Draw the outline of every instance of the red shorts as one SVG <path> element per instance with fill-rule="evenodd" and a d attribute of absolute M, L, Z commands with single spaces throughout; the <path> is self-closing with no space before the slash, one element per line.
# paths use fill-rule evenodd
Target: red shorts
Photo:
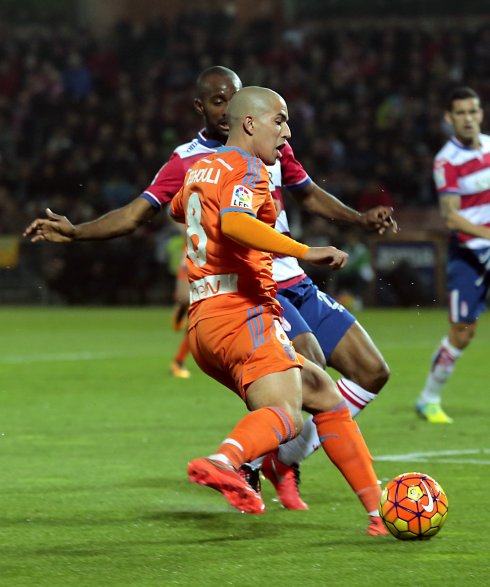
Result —
<path fill-rule="evenodd" d="M 296 353 L 291 342 L 282 328 L 279 318 L 261 306 L 234 313 L 202 319 L 189 329 L 189 338 L 190 348 L 196 362 L 204 372 L 235 392 L 245 399 L 245 393 L 248 385 L 266 375 L 283 371 L 295 367 L 302 367 L 304 358 Z"/>

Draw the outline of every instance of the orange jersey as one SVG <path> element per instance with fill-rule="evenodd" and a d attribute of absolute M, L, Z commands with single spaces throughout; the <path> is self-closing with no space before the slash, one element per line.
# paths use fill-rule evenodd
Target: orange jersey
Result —
<path fill-rule="evenodd" d="M 183 186 L 171 202 L 170 213 L 177 220 L 185 220 L 187 236 L 187 257 L 186 264 L 191 288 L 189 317 L 191 325 L 204 318 L 226 314 L 261 305 L 268 307 L 276 314 L 281 314 L 280 306 L 275 299 L 277 286 L 272 276 L 272 254 L 244 247 L 224 235 L 221 230 L 221 217 L 228 212 L 238 212 L 249 214 L 272 227 L 276 219 L 276 212 L 269 188 L 269 176 L 263 161 L 236 147 L 223 147 L 215 153 L 203 158 L 190 168 L 186 175 Z"/>

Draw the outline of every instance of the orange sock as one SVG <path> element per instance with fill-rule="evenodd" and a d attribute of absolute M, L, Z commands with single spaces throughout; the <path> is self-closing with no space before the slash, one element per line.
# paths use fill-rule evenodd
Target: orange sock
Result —
<path fill-rule="evenodd" d="M 242 418 L 221 445 L 213 457 L 224 455 L 237 470 L 245 462 L 249 462 L 277 448 L 281 443 L 289 441 L 295 436 L 294 425 L 290 416 L 283 409 L 276 407 L 265 407 L 252 412 Z"/>
<path fill-rule="evenodd" d="M 186 358 L 189 353 L 190 348 L 189 345 L 189 340 L 187 332 L 186 332 L 181 342 L 174 360 L 180 364 L 184 363 L 184 362 Z"/>
<path fill-rule="evenodd" d="M 313 420 L 316 426 L 322 447 L 332 462 L 336 465 L 357 495 L 368 513 L 377 511 L 381 492 L 377 481 L 377 477 L 372 464 L 373 460 L 371 455 L 357 424 L 353 420 L 344 400 L 332 410 L 315 415 Z"/>

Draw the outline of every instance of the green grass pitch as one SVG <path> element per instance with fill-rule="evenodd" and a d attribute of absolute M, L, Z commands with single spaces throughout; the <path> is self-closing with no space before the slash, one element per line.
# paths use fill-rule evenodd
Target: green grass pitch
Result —
<path fill-rule="evenodd" d="M 444 310 L 372 310 L 359 313 L 359 318 L 382 350 L 392 369 L 392 378 L 380 397 L 358 419 L 373 454 L 378 475 L 384 481 L 402 472 L 417 470 L 430 474 L 444 487 L 449 499 L 448 521 L 439 535 L 428 542 L 403 543 L 389 537 L 372 538 L 365 535 L 366 517 L 358 501 L 320 450 L 302 465 L 302 495 L 311 507 L 306 513 L 281 510 L 267 481 L 262 483 L 267 514 L 253 517 L 232 510 L 218 493 L 187 483 L 186 466 L 189 459 L 211 453 L 244 412 L 244 406 L 232 393 L 205 377 L 191 361 L 192 378 L 188 381 L 171 379 L 167 367 L 181 336 L 171 331 L 169 309 L 113 309 L 1 308 L 0 317 L 0 585 L 7 587 L 82 587 L 254 585 L 283 586 L 482 586 L 490 584 L 490 481 L 489 398 L 490 316 L 483 315 L 475 341 L 460 361 L 444 396 L 444 406 L 456 422 L 449 426 L 432 426 L 416 418 L 412 405 L 424 379 L 431 354 L 447 328 Z"/>

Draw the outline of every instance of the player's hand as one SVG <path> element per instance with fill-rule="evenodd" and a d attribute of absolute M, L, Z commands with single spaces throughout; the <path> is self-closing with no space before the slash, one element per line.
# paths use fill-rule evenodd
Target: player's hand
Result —
<path fill-rule="evenodd" d="M 319 265 L 327 265 L 332 269 L 336 270 L 345 266 L 348 260 L 348 254 L 332 246 L 326 247 L 310 247 L 303 259 L 304 261 Z"/>
<path fill-rule="evenodd" d="M 372 208 L 361 214 L 362 218 L 362 224 L 366 229 L 375 231 L 379 234 L 382 235 L 388 230 L 394 233 L 398 233 L 398 225 L 392 216 L 393 212 L 393 207 L 378 206 L 373 208 Z"/>
<path fill-rule="evenodd" d="M 23 234 L 24 237 L 30 238 L 31 242 L 46 241 L 63 243 L 73 241 L 75 236 L 75 226 L 65 217 L 52 212 L 48 207 L 46 210 L 47 219 L 42 219 L 38 218 L 29 225 L 25 230 Z"/>

